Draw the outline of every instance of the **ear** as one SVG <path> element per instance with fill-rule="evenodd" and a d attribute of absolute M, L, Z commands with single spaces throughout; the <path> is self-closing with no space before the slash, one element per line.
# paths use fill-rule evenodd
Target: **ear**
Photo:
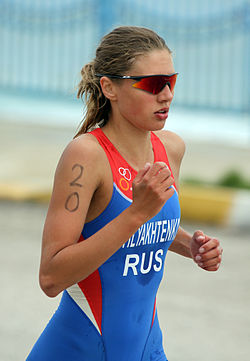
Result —
<path fill-rule="evenodd" d="M 102 91 L 105 97 L 111 101 L 115 101 L 117 97 L 116 96 L 116 86 L 114 82 L 109 78 L 105 76 L 104 76 L 100 78 L 100 83 L 102 90 Z"/>

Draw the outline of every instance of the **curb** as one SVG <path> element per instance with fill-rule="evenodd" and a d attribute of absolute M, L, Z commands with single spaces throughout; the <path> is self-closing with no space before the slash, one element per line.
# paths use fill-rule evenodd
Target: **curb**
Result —
<path fill-rule="evenodd" d="M 21 202 L 28 201 L 40 203 L 45 203 L 49 202 L 51 195 L 51 190 L 48 188 L 32 185 L 26 185 L 8 184 L 0 183 L 0 200 L 5 200 Z"/>
<path fill-rule="evenodd" d="M 228 225 L 250 227 L 250 191 L 222 187 L 206 186 L 196 186 L 182 185 L 180 193 L 180 201 L 182 217 L 184 220 L 197 221 L 218 225 Z"/>
<path fill-rule="evenodd" d="M 250 191 L 249 191 L 219 187 L 182 185 L 180 192 L 181 215 L 183 220 L 203 222 L 210 224 L 250 227 Z M 40 203 L 48 203 L 51 196 L 51 189 L 37 185 L 26 185 L 6 184 L 0 183 L 0 200 L 19 201 L 28 201 Z"/>

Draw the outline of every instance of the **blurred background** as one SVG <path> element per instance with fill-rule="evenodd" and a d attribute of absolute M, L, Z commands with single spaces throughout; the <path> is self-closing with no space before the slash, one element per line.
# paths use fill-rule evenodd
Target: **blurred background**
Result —
<path fill-rule="evenodd" d="M 94 57 L 95 50 L 102 36 L 116 26 L 133 25 L 149 27 L 160 34 L 173 52 L 175 67 L 179 74 L 174 99 L 166 128 L 175 131 L 184 138 L 188 148 L 182 166 L 181 180 L 182 186 L 181 196 L 183 224 L 190 232 L 200 227 L 209 234 L 222 238 L 224 250 L 224 262 L 218 274 L 209 275 L 196 268 L 192 262 L 172 254 L 168 256 L 166 282 L 161 287 L 158 300 L 159 314 L 169 361 L 191 360 L 216 361 L 235 360 L 248 361 L 250 352 L 250 318 L 249 313 L 250 291 L 250 217 L 250 38 L 250 0 L 157 0 L 29 0 L 0 0 L 0 225 L 1 229 L 0 280 L 1 289 L 0 360 L 15 361 L 24 359 L 61 298 L 51 299 L 45 298 L 38 286 L 38 272 L 42 229 L 57 162 L 64 148 L 74 135 L 84 113 L 84 104 L 76 98 L 76 88 L 79 81 L 81 67 Z"/>

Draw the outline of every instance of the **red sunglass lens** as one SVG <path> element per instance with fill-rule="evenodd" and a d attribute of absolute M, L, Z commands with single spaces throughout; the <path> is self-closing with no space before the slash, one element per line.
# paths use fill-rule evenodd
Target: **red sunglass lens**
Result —
<path fill-rule="evenodd" d="M 135 87 L 139 89 L 144 90 L 153 94 L 158 94 L 166 85 L 167 83 L 169 86 L 171 91 L 173 91 L 176 82 L 177 74 L 173 74 L 175 75 L 167 76 L 158 76 L 146 77 L 133 84 L 133 87 Z"/>

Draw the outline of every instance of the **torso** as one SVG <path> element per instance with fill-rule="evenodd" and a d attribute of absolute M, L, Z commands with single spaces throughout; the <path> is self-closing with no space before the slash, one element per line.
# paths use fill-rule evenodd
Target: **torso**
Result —
<path fill-rule="evenodd" d="M 156 311 L 156 294 L 163 275 L 165 257 L 168 249 L 178 230 L 180 219 L 180 211 L 177 190 L 174 195 L 165 203 L 160 212 L 140 227 L 136 233 L 116 252 L 94 272 L 90 276 L 64 291 L 72 297 L 92 323 L 91 334 L 98 332 L 104 346 L 107 360 L 124 360 L 147 361 L 151 359 L 156 361 L 166 360 L 161 342 L 161 334 Z M 98 139 L 108 161 L 108 168 L 105 164 L 105 174 L 100 191 L 103 195 L 103 202 L 99 210 L 103 209 L 102 213 L 84 225 L 79 242 L 83 242 L 115 218 L 132 203 L 132 183 L 137 173 L 120 154 L 100 128 L 91 133 Z M 155 161 L 163 161 L 171 168 L 164 148 L 158 137 L 152 134 L 151 138 Z M 108 195 L 105 201 L 105 191 Z M 101 204 L 96 203 L 97 208 Z"/>

